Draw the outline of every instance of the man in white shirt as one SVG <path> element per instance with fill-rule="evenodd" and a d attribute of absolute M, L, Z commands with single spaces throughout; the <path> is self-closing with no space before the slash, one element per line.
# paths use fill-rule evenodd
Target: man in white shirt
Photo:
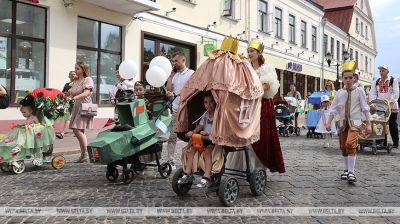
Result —
<path fill-rule="evenodd" d="M 399 94 L 399 84 L 397 79 L 388 75 L 389 69 L 387 65 L 383 65 L 378 67 L 380 72 L 381 78 L 379 78 L 374 82 L 372 84 L 370 92 L 370 100 L 378 99 L 385 100 L 389 100 L 391 108 L 391 114 L 389 120 L 389 126 L 390 134 L 392 138 L 394 148 L 398 148 L 399 142 L 397 119 L 399 108 L 398 102 Z M 385 145 L 387 141 L 385 138 Z"/>
<path fill-rule="evenodd" d="M 172 104 L 172 123 L 175 123 L 176 114 L 179 108 L 180 98 L 180 92 L 186 83 L 194 72 L 194 71 L 186 67 L 186 58 L 183 52 L 177 52 L 172 55 L 172 61 L 174 69 L 169 78 L 167 84 L 167 95 L 170 96 L 176 95 L 176 97 Z M 168 154 L 168 159 L 172 166 L 172 169 L 176 169 L 174 162 L 177 137 L 176 133 L 171 131 L 167 146 Z"/>

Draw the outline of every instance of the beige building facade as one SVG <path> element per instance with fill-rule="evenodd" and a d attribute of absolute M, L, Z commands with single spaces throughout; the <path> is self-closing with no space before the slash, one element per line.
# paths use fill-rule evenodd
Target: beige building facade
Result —
<path fill-rule="evenodd" d="M 114 109 L 110 106 L 108 92 L 115 83 L 115 66 L 125 59 L 132 59 L 139 65 L 140 73 L 135 79 L 144 80 L 146 70 L 151 59 L 159 54 L 169 57 L 176 51 L 183 51 L 187 57 L 187 66 L 195 70 L 205 59 L 207 51 L 219 46 L 225 35 L 237 36 L 240 40 L 239 53 L 246 53 L 247 41 L 257 37 L 265 43 L 264 53 L 267 61 L 276 67 L 281 84 L 280 94 L 285 95 L 289 88 L 289 83 L 295 82 L 303 97 L 309 91 L 319 90 L 326 80 L 336 81 L 338 77 L 334 61 L 329 68 L 324 53 L 324 32 L 336 42 L 348 44 L 348 34 L 329 21 L 324 22 L 324 8 L 310 0 L 251 0 L 153 0 L 45 0 L 33 1 L 0 0 L 0 57 L 0 83 L 8 88 L 13 103 L 8 109 L 0 111 L 1 115 L 0 121 L 3 131 L 13 122 L 23 119 L 17 108 L 17 102 L 24 96 L 25 90 L 31 90 L 42 86 L 61 89 L 68 80 L 68 72 L 74 69 L 75 61 L 84 61 L 89 63 L 95 86 L 93 98 L 100 106 L 99 115 L 95 118 L 99 128 L 108 118 L 113 117 Z M 363 1 L 365 6 L 356 10 L 359 23 L 369 27 L 363 38 L 356 30 L 350 32 L 350 47 L 364 58 L 364 64 L 359 67 L 362 79 L 366 83 L 371 82 L 376 52 L 373 29 L 373 22 L 367 1 Z"/>

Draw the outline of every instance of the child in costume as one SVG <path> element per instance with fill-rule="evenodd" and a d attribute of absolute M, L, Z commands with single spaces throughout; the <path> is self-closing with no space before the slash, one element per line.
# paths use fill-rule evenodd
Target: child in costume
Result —
<path fill-rule="evenodd" d="M 136 83 L 135 81 L 134 90 L 135 96 L 138 98 L 144 98 L 144 94 L 146 93 L 145 84 L 141 81 L 137 81 Z"/>
<path fill-rule="evenodd" d="M 204 165 L 204 173 L 203 177 L 200 182 L 195 186 L 202 188 L 209 186 L 211 180 L 212 160 L 212 152 L 215 145 L 209 144 L 203 153 L 197 153 L 197 150 L 191 145 L 185 148 L 182 154 L 182 159 L 184 175 L 178 180 L 178 184 L 186 183 L 189 181 L 193 181 L 194 178 L 191 171 L 196 172 L 198 167 L 196 164 L 201 162 L 200 161 L 203 157 Z M 211 93 L 207 92 L 203 97 L 203 100 L 206 111 L 202 116 L 199 123 L 193 131 L 189 131 L 186 135 L 191 138 L 194 134 L 198 133 L 204 136 L 210 135 L 212 130 L 213 117 L 216 105 L 216 104 Z"/>
<path fill-rule="evenodd" d="M 367 103 L 364 91 L 354 86 L 354 73 L 358 63 L 354 61 L 347 61 L 342 66 L 342 74 L 345 86 L 337 92 L 331 107 L 330 115 L 328 121 L 325 125 L 327 131 L 331 131 L 331 124 L 336 114 L 340 114 L 339 126 L 339 138 L 340 146 L 345 165 L 345 169 L 340 178 L 349 182 L 356 182 L 355 170 L 356 154 L 358 143 L 358 138 L 361 131 L 363 114 L 365 116 L 366 128 L 366 132 L 370 133 L 372 132 L 370 120 L 370 108 Z"/>
<path fill-rule="evenodd" d="M 323 95 L 321 98 L 321 107 L 320 109 L 321 113 L 321 117 L 316 127 L 316 128 L 315 132 L 323 134 L 323 135 L 325 139 L 324 144 L 324 148 L 328 148 L 330 147 L 331 135 L 332 134 L 336 133 L 336 126 L 334 121 L 328 124 L 327 122 L 330 114 L 330 97 L 327 95 Z M 330 126 L 330 131 L 327 131 L 326 126 Z"/>

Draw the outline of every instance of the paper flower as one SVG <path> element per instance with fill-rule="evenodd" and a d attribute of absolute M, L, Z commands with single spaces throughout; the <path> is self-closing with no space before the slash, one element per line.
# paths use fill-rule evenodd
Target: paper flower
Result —
<path fill-rule="evenodd" d="M 38 139 L 40 139 L 43 135 L 43 133 L 39 131 L 40 132 L 38 132 L 35 134 Z"/>
<path fill-rule="evenodd" d="M 16 123 L 12 123 L 10 126 L 11 129 L 13 129 L 17 127 L 18 125 Z"/>

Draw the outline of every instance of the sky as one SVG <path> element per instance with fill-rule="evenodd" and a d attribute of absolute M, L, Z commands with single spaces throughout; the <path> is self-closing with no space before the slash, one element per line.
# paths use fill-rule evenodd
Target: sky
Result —
<path fill-rule="evenodd" d="M 376 58 L 376 66 L 374 70 L 375 77 L 379 77 L 379 73 L 377 67 L 380 65 L 388 65 L 390 72 L 389 74 L 397 78 L 400 78 L 400 10 L 400 0 L 369 0 L 374 21 L 375 34 L 378 54 Z"/>

